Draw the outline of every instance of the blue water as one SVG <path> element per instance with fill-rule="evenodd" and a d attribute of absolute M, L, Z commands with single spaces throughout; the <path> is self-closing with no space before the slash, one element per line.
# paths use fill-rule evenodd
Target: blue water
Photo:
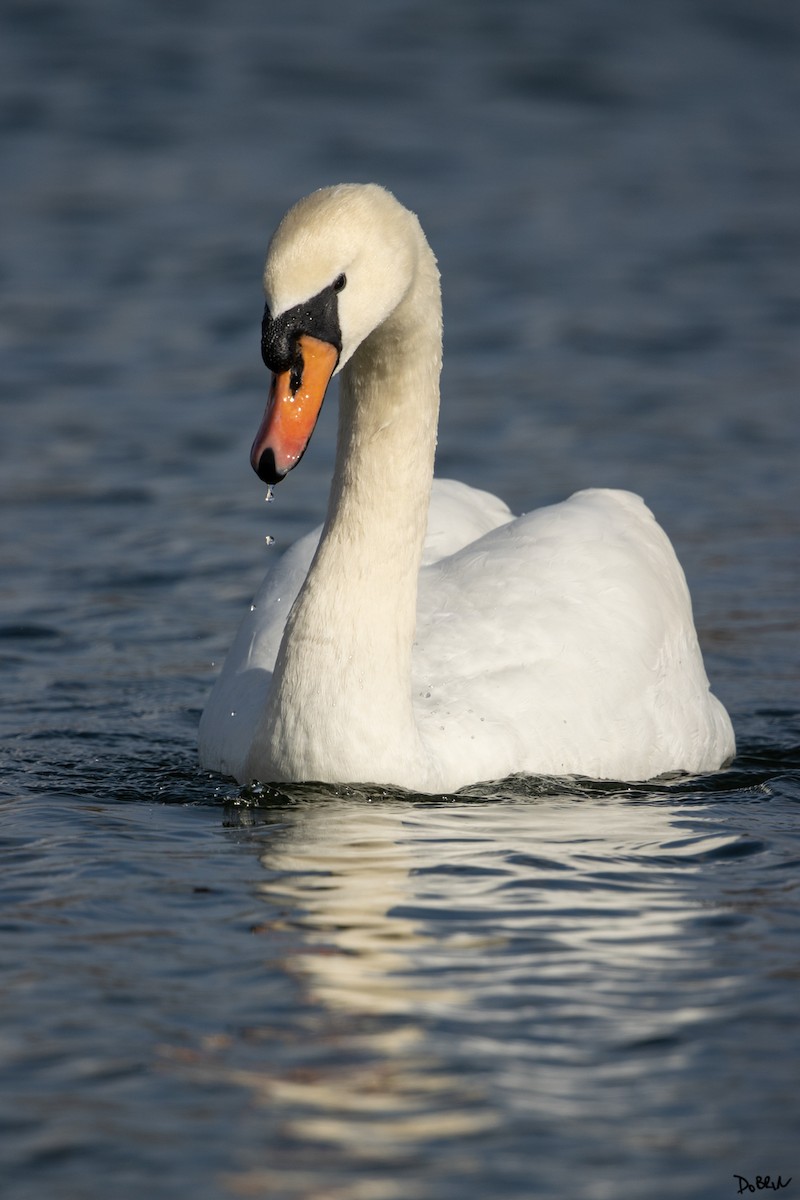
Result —
<path fill-rule="evenodd" d="M 738 1194 L 737 1176 L 794 1177 L 784 1196 L 800 1190 L 798 1070 L 800 711 L 798 500 L 800 349 L 800 17 L 779 0 L 525 3 L 521 0 L 306 4 L 10 0 L 0 10 L 2 453 L 0 1011 L 2 1200 L 227 1200 L 255 1196 L 278 1200 L 713 1200 Z M 740 756 L 720 775 L 634 787 L 515 779 L 440 800 L 356 789 L 243 789 L 196 768 L 196 720 L 244 606 L 273 556 L 322 517 L 332 459 L 336 403 L 328 403 L 308 455 L 268 508 L 247 460 L 268 384 L 259 359 L 260 267 L 269 232 L 290 202 L 314 187 L 345 179 L 378 179 L 419 213 L 443 269 L 446 337 L 438 471 L 498 492 L 519 512 L 596 483 L 642 492 L 672 537 L 687 571 L 709 674 L 736 723 Z"/>

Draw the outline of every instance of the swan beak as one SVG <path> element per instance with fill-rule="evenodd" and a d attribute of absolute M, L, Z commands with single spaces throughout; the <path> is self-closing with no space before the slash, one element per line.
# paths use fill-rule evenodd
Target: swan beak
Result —
<path fill-rule="evenodd" d="M 273 484 L 280 482 L 302 457 L 315 426 L 329 381 L 338 362 L 339 352 L 335 346 L 305 333 L 298 337 L 296 343 L 298 359 L 293 368 L 273 375 L 266 411 L 252 446 L 250 459 L 253 469 L 264 483 Z"/>

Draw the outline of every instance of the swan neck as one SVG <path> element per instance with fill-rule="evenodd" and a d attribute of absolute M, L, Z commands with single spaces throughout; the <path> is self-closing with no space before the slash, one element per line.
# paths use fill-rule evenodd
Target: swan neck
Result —
<path fill-rule="evenodd" d="M 342 371 L 336 458 L 323 540 L 329 530 L 346 530 L 348 539 L 360 540 L 363 535 L 395 536 L 399 544 L 413 544 L 420 554 L 424 538 L 432 479 L 439 406 L 439 378 L 441 367 L 441 308 L 437 273 L 433 280 L 417 279 L 397 310 L 362 344 Z"/>
<path fill-rule="evenodd" d="M 424 757 L 411 702 L 411 657 L 415 631 L 418 576 L 427 522 L 437 428 L 441 358 L 441 307 L 437 267 L 427 243 L 423 243 L 415 277 L 399 306 L 360 346 L 341 373 L 336 463 L 325 524 L 316 554 L 288 620 L 275 668 L 269 707 L 273 759 L 284 778 L 313 777 L 316 748 L 324 746 L 326 778 L 340 760 L 341 779 L 406 777 Z"/>

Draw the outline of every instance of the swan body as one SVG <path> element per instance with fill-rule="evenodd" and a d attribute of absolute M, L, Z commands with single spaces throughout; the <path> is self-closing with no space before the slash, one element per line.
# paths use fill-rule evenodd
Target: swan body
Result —
<path fill-rule="evenodd" d="M 279 481 L 301 456 L 330 372 L 342 371 L 336 462 L 325 524 L 296 543 L 269 572 L 238 632 L 200 723 L 202 765 L 245 782 L 316 781 L 377 783 L 436 793 L 517 773 L 642 780 L 669 772 L 714 770 L 734 756 L 734 737 L 727 713 L 710 691 L 696 635 L 686 581 L 669 541 L 639 497 L 622 491 L 591 490 L 517 518 L 495 497 L 453 481 L 432 480 L 441 366 L 441 313 L 438 270 L 416 217 L 377 185 L 343 185 L 318 191 L 291 209 L 272 238 L 265 268 L 266 308 L 262 352 L 275 373 L 270 405 L 253 448 L 252 463 L 267 482 Z"/>

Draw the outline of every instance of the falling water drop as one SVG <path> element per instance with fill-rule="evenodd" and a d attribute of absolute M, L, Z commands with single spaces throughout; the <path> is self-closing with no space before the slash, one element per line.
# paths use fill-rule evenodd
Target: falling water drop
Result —
<path fill-rule="evenodd" d="M 276 539 L 271 535 L 267 534 L 265 537 L 265 542 L 267 546 L 273 545 Z"/>
<path fill-rule="evenodd" d="M 269 484 L 267 487 L 267 492 L 265 496 L 265 502 L 270 504 L 273 500 L 273 485 Z"/>

